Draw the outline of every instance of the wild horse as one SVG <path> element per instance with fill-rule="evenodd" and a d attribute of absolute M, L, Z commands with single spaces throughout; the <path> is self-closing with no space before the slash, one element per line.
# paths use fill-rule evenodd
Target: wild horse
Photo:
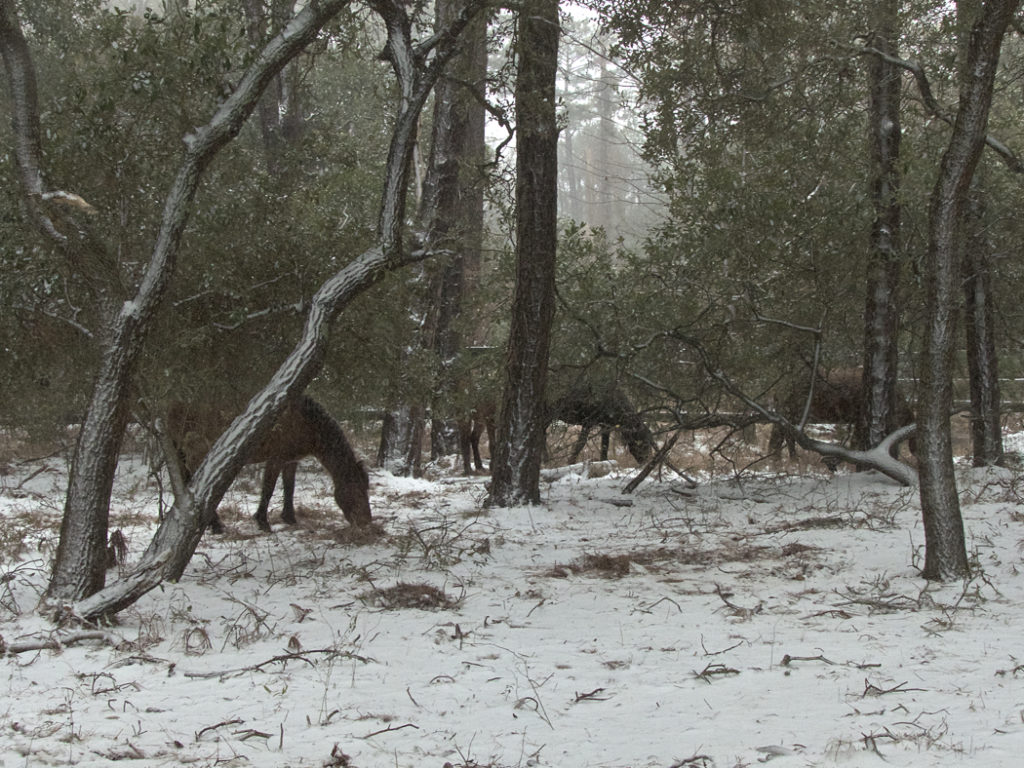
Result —
<path fill-rule="evenodd" d="M 630 452 L 639 464 L 646 463 L 656 446 L 653 434 L 626 394 L 618 387 L 597 388 L 587 383 L 578 383 L 547 407 L 548 424 L 557 421 L 582 427 L 570 457 L 570 463 L 575 462 L 595 427 L 601 429 L 601 460 L 607 460 L 610 446 L 610 434 L 613 429 L 618 430 Z M 492 451 L 495 437 L 496 405 L 491 401 L 483 401 L 474 407 L 459 423 L 460 446 L 465 474 L 472 474 L 473 464 L 478 472 L 484 471 L 479 448 L 480 437 L 486 431 Z"/>
<path fill-rule="evenodd" d="M 862 370 L 858 368 L 846 368 L 827 372 L 819 371 L 815 379 L 813 391 L 807 411 L 808 423 L 826 423 L 856 425 L 861 417 L 863 402 Z M 793 388 L 780 403 L 780 413 L 796 426 L 801 421 L 808 397 L 807 384 Z M 776 423 L 772 428 L 769 440 L 769 453 L 773 455 L 781 452 L 782 444 L 786 443 L 790 458 L 796 457 L 795 438 Z M 894 420 L 896 428 L 914 423 L 914 412 L 906 398 L 898 394 Z M 910 447 L 913 452 L 914 446 L 911 441 Z"/>
<path fill-rule="evenodd" d="M 598 387 L 586 382 L 578 382 L 553 402 L 549 409 L 549 421 L 561 421 L 567 424 L 579 425 L 581 429 L 569 461 L 575 462 L 586 443 L 592 430 L 596 427 L 601 430 L 601 459 L 607 461 L 610 443 L 610 434 L 613 429 L 618 430 L 630 453 L 641 467 L 649 459 L 656 447 L 652 432 L 625 392 L 616 385 Z"/>
<path fill-rule="evenodd" d="M 281 519 L 288 524 L 296 524 L 293 500 L 296 469 L 299 460 L 308 456 L 315 456 L 334 481 L 334 498 L 349 524 L 358 526 L 370 523 L 372 518 L 369 501 L 369 479 L 366 467 L 355 454 L 337 421 L 318 403 L 308 396 L 302 396 L 287 405 L 269 434 L 246 458 L 246 463 L 265 463 L 260 502 L 254 518 L 261 530 L 270 531 L 268 507 L 279 476 L 283 476 L 284 504 Z M 231 422 L 230 415 L 211 406 L 195 406 L 175 402 L 168 411 L 167 430 L 177 450 L 185 480 L 190 477 L 217 438 Z M 216 531 L 223 530 L 218 518 L 210 526 Z"/>
<path fill-rule="evenodd" d="M 473 465 L 478 473 L 485 471 L 480 452 L 480 439 L 486 431 L 490 448 L 493 454 L 496 423 L 496 404 L 492 401 L 484 401 L 473 407 L 467 415 L 458 421 L 459 444 L 465 475 L 473 474 Z"/>

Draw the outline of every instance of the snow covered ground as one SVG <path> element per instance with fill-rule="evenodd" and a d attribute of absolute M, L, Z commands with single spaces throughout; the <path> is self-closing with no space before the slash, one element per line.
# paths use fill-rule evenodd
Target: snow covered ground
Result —
<path fill-rule="evenodd" d="M 221 507 L 229 534 L 205 537 L 183 581 L 155 591 L 121 615 L 111 639 L 7 656 L 0 660 L 0 766 L 396 766 L 711 767 L 754 766 L 1020 766 L 1024 760 L 1024 581 L 1022 559 L 1024 476 L 1005 470 L 961 470 L 962 501 L 976 578 L 939 587 L 919 579 L 923 537 L 916 494 L 872 473 L 706 480 L 694 492 L 680 482 L 647 480 L 633 496 L 622 496 L 625 474 L 591 480 L 572 475 L 547 485 L 540 507 L 484 511 L 480 480 L 411 481 L 373 473 L 373 504 L 384 534 L 370 539 L 352 538 L 331 503 L 325 480 L 311 464 L 299 476 L 300 527 L 261 535 L 249 518 L 257 503 L 256 482 L 240 479 Z M 67 471 L 59 459 L 8 463 L 0 477 L 0 636 L 9 644 L 51 629 L 33 613 L 55 544 Z M 123 463 L 112 516 L 136 555 L 149 541 L 160 503 L 139 459 Z"/>

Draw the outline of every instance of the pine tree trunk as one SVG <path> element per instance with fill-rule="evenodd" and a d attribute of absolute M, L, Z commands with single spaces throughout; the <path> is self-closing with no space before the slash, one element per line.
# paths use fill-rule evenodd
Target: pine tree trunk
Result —
<path fill-rule="evenodd" d="M 984 234 L 984 208 L 980 186 L 976 184 L 969 201 L 965 223 L 967 230 L 964 240 L 963 271 L 963 285 L 965 301 L 965 325 L 971 411 L 971 435 L 974 466 L 999 465 L 1003 460 L 1003 452 L 1000 409 L 1001 405 L 994 323 L 994 298 L 992 292 L 992 272 L 989 254 L 990 246 Z"/>
<path fill-rule="evenodd" d="M 901 225 L 900 196 L 901 175 L 899 166 L 901 133 L 900 120 L 901 69 L 879 57 L 872 57 L 869 62 L 869 85 L 870 97 L 869 120 L 872 173 L 870 193 L 875 212 L 871 235 L 871 248 L 868 259 L 864 341 L 863 400 L 854 434 L 853 448 L 868 451 L 896 428 L 898 347 L 897 340 L 900 229 Z M 871 45 L 884 53 L 896 55 L 895 43 L 898 6 L 897 0 L 877 0 L 875 34 Z"/>
<path fill-rule="evenodd" d="M 517 52 L 518 71 L 515 90 L 517 126 L 516 243 L 516 281 L 506 363 L 506 380 L 495 444 L 492 448 L 492 482 L 488 503 L 496 507 L 540 502 L 539 479 L 545 432 L 545 395 L 551 327 L 554 314 L 555 258 L 557 238 L 557 129 L 555 89 L 559 35 L 558 0 L 526 0 L 521 6 L 518 19 Z"/>
<path fill-rule="evenodd" d="M 984 3 L 971 32 L 960 90 L 960 103 L 949 145 L 942 159 L 929 209 L 929 241 L 924 264 L 928 326 L 925 335 L 919 415 L 918 457 L 920 462 L 920 490 L 926 552 L 923 574 L 928 579 L 947 580 L 966 576 L 969 571 L 953 466 L 950 416 L 952 405 L 952 377 L 956 311 L 960 279 L 959 241 L 964 207 L 977 162 L 983 149 L 1000 49 L 1005 30 L 1019 4 L 1019 0 L 994 0 Z"/>
<path fill-rule="evenodd" d="M 451 255 L 439 261 L 436 277 L 435 319 L 429 344 L 437 362 L 432 412 L 431 441 L 432 457 L 459 452 L 459 435 L 456 410 L 458 386 L 456 370 L 463 344 L 459 323 L 466 295 L 477 282 L 482 248 L 483 229 L 484 181 L 483 167 L 486 159 L 485 108 L 487 65 L 487 19 L 480 17 L 467 28 L 461 54 L 453 60 L 447 77 L 440 80 L 435 91 L 434 128 L 430 164 L 424 197 L 431 241 L 437 247 L 450 250 Z M 463 8 L 466 0 L 449 0 L 436 4 L 437 24 L 444 25 Z"/>

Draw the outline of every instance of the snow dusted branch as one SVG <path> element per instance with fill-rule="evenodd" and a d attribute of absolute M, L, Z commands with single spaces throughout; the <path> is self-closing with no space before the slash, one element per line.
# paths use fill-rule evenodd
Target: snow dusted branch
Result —
<path fill-rule="evenodd" d="M 42 650 L 59 650 L 67 646 L 88 641 L 97 640 L 112 646 L 118 646 L 125 640 L 106 630 L 71 630 L 54 632 L 22 639 L 6 643 L 0 636 L 0 656 L 17 654 Z"/>
<path fill-rule="evenodd" d="M 802 426 L 796 426 L 782 415 L 770 410 L 744 393 L 725 373 L 715 366 L 703 346 L 694 339 L 675 333 L 674 337 L 697 352 L 707 373 L 720 383 L 727 392 L 740 400 L 771 423 L 778 425 L 786 432 L 804 449 L 816 452 L 824 457 L 837 459 L 860 466 L 876 470 L 905 486 L 917 485 L 917 474 L 915 470 L 889 454 L 889 450 L 911 436 L 916 431 L 916 425 L 908 425 L 897 430 L 888 436 L 876 447 L 866 451 L 852 450 L 842 446 L 812 439 L 803 431 Z"/>

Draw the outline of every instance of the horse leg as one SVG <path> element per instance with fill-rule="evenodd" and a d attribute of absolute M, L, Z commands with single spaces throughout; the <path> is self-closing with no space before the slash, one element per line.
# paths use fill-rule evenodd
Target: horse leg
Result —
<path fill-rule="evenodd" d="M 283 465 L 282 474 L 283 508 L 281 518 L 286 524 L 293 525 L 297 523 L 294 506 L 294 492 L 297 467 L 297 462 L 289 462 Z"/>
<path fill-rule="evenodd" d="M 610 444 L 610 436 L 611 430 L 608 426 L 601 427 L 601 453 L 600 455 L 601 461 L 607 461 L 608 459 Z"/>
<path fill-rule="evenodd" d="M 588 425 L 581 425 L 580 432 L 574 445 L 570 456 L 569 463 L 572 464 L 576 463 L 577 459 L 584 448 L 589 438 L 590 428 Z"/>
<path fill-rule="evenodd" d="M 472 474 L 471 459 L 472 442 L 473 438 L 472 420 L 460 420 L 458 425 L 459 429 L 459 438 L 460 454 L 463 462 L 464 474 L 468 476 Z"/>
<path fill-rule="evenodd" d="M 268 533 L 271 529 L 268 519 L 268 509 L 281 469 L 281 463 L 274 461 L 267 461 L 265 464 L 262 484 L 261 497 L 257 511 L 254 518 L 259 528 Z"/>
<path fill-rule="evenodd" d="M 470 435 L 470 444 L 472 449 L 474 465 L 478 472 L 483 472 L 484 468 L 479 448 L 480 439 L 483 431 L 483 425 L 478 419 L 474 419 Z"/>

